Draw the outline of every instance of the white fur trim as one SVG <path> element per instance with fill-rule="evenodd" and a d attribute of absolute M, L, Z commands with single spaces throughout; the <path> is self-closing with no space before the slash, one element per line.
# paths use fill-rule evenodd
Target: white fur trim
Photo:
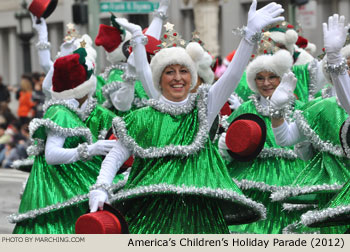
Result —
<path fill-rule="evenodd" d="M 213 61 L 211 56 L 207 53 L 199 43 L 195 42 L 191 42 L 187 45 L 186 50 L 186 52 L 190 55 L 192 59 L 196 64 L 197 72 L 199 77 L 207 84 L 212 84 L 214 80 L 214 73 L 211 68 L 211 65 Z"/>
<path fill-rule="evenodd" d="M 157 53 L 155 55 L 152 59 L 150 65 L 152 73 L 153 83 L 156 89 L 161 93 L 160 84 L 161 76 L 164 69 L 168 66 L 178 64 L 187 67 L 190 72 L 191 76 L 191 90 L 196 86 L 198 76 L 197 75 L 197 71 L 195 63 L 185 49 L 181 47 L 172 47 L 170 48 L 166 48 L 161 50 Z"/>
<path fill-rule="evenodd" d="M 258 93 L 257 87 L 255 82 L 256 74 L 263 71 L 267 71 L 272 72 L 282 78 L 283 74 L 290 71 L 293 64 L 293 58 L 287 50 L 281 50 L 277 51 L 274 55 L 261 55 L 257 57 L 252 61 L 249 64 L 246 71 L 247 75 L 247 80 L 249 88 L 254 92 Z"/>
<path fill-rule="evenodd" d="M 58 99 L 65 99 L 63 100 L 69 99 L 73 99 L 71 98 L 78 99 L 82 98 L 86 95 L 90 93 L 91 93 L 92 90 L 96 89 L 96 84 L 97 80 L 95 76 L 96 75 L 92 75 L 89 80 L 88 80 L 76 87 L 72 89 L 67 90 L 60 92 L 56 92 L 52 90 L 51 89 L 52 96 L 53 98 Z"/>
<path fill-rule="evenodd" d="M 306 51 L 304 49 L 300 48 L 298 48 L 295 44 L 295 50 L 300 53 L 295 63 L 293 64 L 296 65 L 304 65 L 313 61 L 314 59 L 314 57 Z"/>
<path fill-rule="evenodd" d="M 290 29 L 285 33 L 277 31 L 270 32 L 270 36 L 273 41 L 285 45 L 288 51 L 292 54 L 294 53 L 294 45 L 296 42 L 298 38 L 297 32 L 292 29 Z"/>
<path fill-rule="evenodd" d="M 304 49 L 308 52 L 314 57 L 316 53 L 317 48 L 316 45 L 310 42 L 308 42 L 307 47 Z"/>
<path fill-rule="evenodd" d="M 124 44 L 132 38 L 132 36 L 130 32 L 126 31 L 125 39 L 124 40 L 116 49 L 111 52 L 107 52 L 106 50 L 107 60 L 112 64 L 116 64 L 120 62 L 125 62 L 127 59 L 124 54 L 122 50 Z"/>

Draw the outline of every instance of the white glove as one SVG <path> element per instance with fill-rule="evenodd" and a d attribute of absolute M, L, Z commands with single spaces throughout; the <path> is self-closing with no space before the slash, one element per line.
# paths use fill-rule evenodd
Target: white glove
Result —
<path fill-rule="evenodd" d="M 106 201 L 107 203 L 108 198 L 108 194 L 104 190 L 100 189 L 98 189 L 90 191 L 89 196 L 89 204 L 90 212 L 96 212 L 99 208 L 99 210 L 103 210 L 103 206 Z"/>
<path fill-rule="evenodd" d="M 166 14 L 170 3 L 170 0 L 161 0 L 159 6 L 158 11 L 162 12 Z"/>
<path fill-rule="evenodd" d="M 231 95 L 228 99 L 229 104 L 230 104 L 229 106 L 231 110 L 236 110 L 241 104 L 241 103 L 236 95 L 232 94 Z"/>
<path fill-rule="evenodd" d="M 138 36 L 143 35 L 142 30 L 140 26 L 132 23 L 129 23 L 126 19 L 122 18 L 115 18 L 115 21 L 120 25 L 125 28 L 125 29 L 131 33 L 134 38 Z"/>
<path fill-rule="evenodd" d="M 66 41 L 65 42 L 61 44 L 60 49 L 60 57 L 61 57 L 72 54 L 75 49 L 77 49 L 77 47 L 74 43 L 75 39 L 74 37 L 73 39 Z"/>
<path fill-rule="evenodd" d="M 284 12 L 284 10 L 281 5 L 274 2 L 271 3 L 258 10 L 256 10 L 257 5 L 257 1 L 253 0 L 248 13 L 247 32 L 247 38 L 249 38 L 257 32 L 261 32 L 262 29 L 266 26 L 276 22 L 284 21 L 284 17 L 278 17 L 280 14 Z"/>
<path fill-rule="evenodd" d="M 344 45 L 346 39 L 348 28 L 349 27 L 344 25 L 345 21 L 345 17 L 340 15 L 340 19 L 338 14 L 334 14 L 334 15 L 329 17 L 328 22 L 328 27 L 326 23 L 323 23 L 324 49 L 325 47 L 326 55 L 327 53 L 328 62 L 332 64 L 336 64 L 340 62 L 342 58 L 340 51 Z"/>
<path fill-rule="evenodd" d="M 226 144 L 226 132 L 222 133 L 219 139 L 218 144 L 219 152 L 223 159 L 227 160 L 228 161 L 232 161 L 233 159 L 228 152 L 228 148 Z"/>
<path fill-rule="evenodd" d="M 108 154 L 111 149 L 116 145 L 116 140 L 99 140 L 95 143 L 90 145 L 88 145 L 88 154 L 89 156 L 102 155 L 104 156 Z"/>
<path fill-rule="evenodd" d="M 47 26 L 44 18 L 40 18 L 41 23 L 37 24 L 36 21 L 37 21 L 37 17 L 35 17 L 32 13 L 31 15 L 33 27 L 35 29 L 38 34 L 39 40 L 41 42 L 47 42 L 48 40 L 48 35 Z"/>
<path fill-rule="evenodd" d="M 288 72 L 290 73 L 285 73 L 282 78 L 281 82 L 276 89 L 270 99 L 270 103 L 274 109 L 280 109 L 286 105 L 293 97 L 293 93 L 296 87 L 297 80 L 292 72 Z"/>

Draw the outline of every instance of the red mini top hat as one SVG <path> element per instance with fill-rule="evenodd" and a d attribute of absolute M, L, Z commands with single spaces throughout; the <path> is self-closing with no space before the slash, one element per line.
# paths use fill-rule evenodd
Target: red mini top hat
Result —
<path fill-rule="evenodd" d="M 306 48 L 308 44 L 308 40 L 305 38 L 301 36 L 298 36 L 298 40 L 296 41 L 296 45 L 300 48 L 306 49 L 304 48 Z"/>
<path fill-rule="evenodd" d="M 128 225 L 124 217 L 118 210 L 114 208 L 110 205 L 105 203 L 102 211 L 99 211 L 85 214 L 79 217 L 75 224 L 75 233 L 78 234 L 128 234 L 129 232 Z"/>
<path fill-rule="evenodd" d="M 258 116 L 254 114 L 247 113 L 239 116 L 231 123 L 227 131 L 226 136 L 226 144 L 229 149 L 228 152 L 233 158 L 239 161 L 249 161 L 254 159 L 261 151 L 264 145 L 266 138 L 266 126 L 263 120 Z"/>
<path fill-rule="evenodd" d="M 28 8 L 31 13 L 35 16 L 40 19 L 41 17 L 46 18 L 50 16 L 55 9 L 57 5 L 58 0 L 33 0 Z"/>

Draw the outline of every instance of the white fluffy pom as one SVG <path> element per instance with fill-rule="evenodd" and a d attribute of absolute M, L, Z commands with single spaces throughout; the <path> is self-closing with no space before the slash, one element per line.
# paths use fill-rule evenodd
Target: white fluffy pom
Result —
<path fill-rule="evenodd" d="M 186 47 L 186 52 L 189 54 L 193 61 L 198 62 L 204 55 L 204 50 L 200 44 L 196 42 L 190 42 Z"/>
<path fill-rule="evenodd" d="M 285 35 L 286 41 L 289 44 L 295 44 L 298 39 L 298 35 L 296 31 L 292 29 L 288 29 L 290 30 L 287 30 Z"/>

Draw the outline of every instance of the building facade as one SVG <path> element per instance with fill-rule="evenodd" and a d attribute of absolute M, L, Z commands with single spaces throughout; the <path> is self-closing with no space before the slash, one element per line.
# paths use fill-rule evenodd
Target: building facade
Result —
<path fill-rule="evenodd" d="M 18 21 L 15 17 L 15 14 L 21 7 L 22 0 L 0 0 L 0 73 L 3 77 L 4 82 L 13 85 L 17 85 L 23 71 L 23 54 L 21 42 L 17 35 L 17 29 Z M 232 29 L 246 24 L 247 16 L 251 0 L 214 0 L 218 5 L 218 20 L 212 22 L 208 19 L 209 24 L 214 22 L 217 26 L 218 55 L 224 56 L 237 47 L 240 38 L 232 34 Z M 323 46 L 322 29 L 322 23 L 327 21 L 328 16 L 334 13 L 338 13 L 346 16 L 348 22 L 350 22 L 350 1 L 346 0 L 310 0 L 310 2 L 314 1 L 315 10 L 301 12 L 303 16 L 301 17 L 303 22 L 313 21 L 303 26 L 303 36 L 307 38 L 317 46 L 317 54 L 320 54 Z M 73 22 L 72 13 L 72 5 L 78 1 L 70 0 L 59 0 L 57 8 L 54 12 L 46 21 L 48 25 L 49 40 L 51 44 L 51 56 L 54 60 L 66 31 L 66 24 Z M 168 22 L 175 24 L 175 29 L 182 34 L 183 38 L 188 40 L 192 38 L 192 33 L 195 29 L 194 14 L 194 8 L 197 1 L 191 0 L 172 0 L 168 12 L 169 17 Z M 96 34 L 99 23 L 109 23 L 109 13 L 101 13 L 97 10 L 97 17 L 92 17 L 102 0 L 81 0 L 90 6 L 93 6 L 94 12 L 90 10 L 89 15 L 89 19 L 90 25 L 77 25 L 76 27 L 81 34 L 85 33 Z M 41 71 L 39 64 L 35 45 L 38 37 L 34 36 L 31 40 L 31 59 L 32 71 Z M 286 10 L 284 14 L 287 21 L 293 19 L 294 13 L 293 8 L 289 0 L 275 0 Z M 118 16 L 124 16 L 135 22 L 139 19 L 143 26 L 152 19 L 152 15 L 148 14 L 140 16 L 115 13 Z M 99 72 L 104 69 L 108 65 L 102 48 L 97 48 L 98 58 Z M 258 8 L 272 1 L 259 0 Z M 115 0 L 109 0 L 109 2 L 118 2 Z M 31 1 L 27 0 L 28 6 Z M 90 31 L 94 28 L 94 32 Z"/>

